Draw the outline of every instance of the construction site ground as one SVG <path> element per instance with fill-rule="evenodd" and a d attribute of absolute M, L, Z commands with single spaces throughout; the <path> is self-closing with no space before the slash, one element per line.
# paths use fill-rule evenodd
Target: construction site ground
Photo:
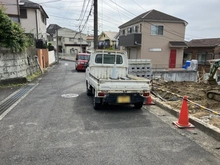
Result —
<path fill-rule="evenodd" d="M 201 82 L 203 83 L 191 82 L 170 82 L 158 81 L 154 81 L 153 84 L 152 91 L 159 96 L 161 100 L 163 100 L 164 104 L 166 104 L 173 108 L 171 109 L 179 110 L 180 112 L 183 99 L 183 96 L 187 96 L 189 101 L 187 102 L 188 104 L 188 109 L 189 115 L 190 115 L 199 119 L 204 122 L 212 125 L 218 128 L 220 128 L 220 101 L 212 100 L 208 99 L 206 95 L 207 91 L 211 90 L 212 89 L 219 91 L 220 91 L 220 85 L 208 85 L 207 83 Z M 205 109 L 208 108 L 209 110 Z"/>

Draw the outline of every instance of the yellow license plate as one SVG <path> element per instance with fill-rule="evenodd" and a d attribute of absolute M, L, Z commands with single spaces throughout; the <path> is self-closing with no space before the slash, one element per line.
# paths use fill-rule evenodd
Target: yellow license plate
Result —
<path fill-rule="evenodd" d="M 117 102 L 120 103 L 130 103 L 130 96 L 118 96 L 117 98 Z"/>

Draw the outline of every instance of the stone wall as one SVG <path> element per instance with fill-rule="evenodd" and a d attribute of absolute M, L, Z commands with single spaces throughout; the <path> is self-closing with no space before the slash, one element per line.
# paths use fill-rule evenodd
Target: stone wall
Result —
<path fill-rule="evenodd" d="M 23 78 L 33 74 L 34 73 L 38 71 L 40 71 L 40 69 L 37 62 L 36 49 L 34 48 L 28 48 L 27 51 L 20 53 L 13 53 L 8 49 L 4 48 L 0 48 L 0 82 L 3 80 L 14 79 L 19 78 Z"/>

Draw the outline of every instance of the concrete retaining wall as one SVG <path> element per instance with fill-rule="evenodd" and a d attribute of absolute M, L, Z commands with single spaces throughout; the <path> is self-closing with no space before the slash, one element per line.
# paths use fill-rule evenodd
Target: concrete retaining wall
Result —
<path fill-rule="evenodd" d="M 40 71 L 39 67 L 37 63 L 36 53 L 36 49 L 34 48 L 29 48 L 26 52 L 20 53 L 12 53 L 9 49 L 1 48 L 0 49 L 0 81 L 2 80 L 18 78 L 22 77 L 26 77 L 38 71 Z"/>
<path fill-rule="evenodd" d="M 196 82 L 197 80 L 197 72 L 192 70 L 179 70 L 177 71 L 173 70 L 171 71 L 155 71 L 151 72 L 153 73 L 153 79 L 160 78 L 158 79 L 162 79 L 166 81 L 172 81 L 176 82 L 177 80 L 177 82 L 186 81 L 191 81 Z"/>

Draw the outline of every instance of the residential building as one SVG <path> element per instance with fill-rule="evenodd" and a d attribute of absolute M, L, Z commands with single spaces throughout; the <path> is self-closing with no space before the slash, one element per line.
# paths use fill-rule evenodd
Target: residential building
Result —
<path fill-rule="evenodd" d="M 57 30 L 61 28 L 59 25 L 55 24 L 51 24 L 47 27 L 46 31 L 48 34 L 47 42 L 48 41 L 49 42 L 53 42 L 54 40 L 53 41 L 54 36 L 57 31 Z"/>
<path fill-rule="evenodd" d="M 50 42 L 52 46 L 57 47 L 56 44 L 57 46 L 56 38 L 54 38 L 54 37 L 58 30 L 58 29 L 62 28 L 58 25 L 56 24 L 51 24 L 47 27 L 46 31 L 48 35 L 47 36 L 47 41 L 49 44 Z"/>
<path fill-rule="evenodd" d="M 112 48 L 110 49 L 115 49 L 117 48 L 117 44 L 118 42 L 116 38 L 116 37 L 118 33 L 119 32 L 104 31 L 99 35 L 98 40 L 98 49 L 107 49 Z"/>
<path fill-rule="evenodd" d="M 78 54 L 76 53 L 82 52 L 86 52 L 86 48 L 88 45 L 86 38 L 86 34 L 81 33 L 64 27 L 61 28 L 57 30 L 59 32 L 54 35 L 54 39 L 58 38 L 58 52 L 62 54 L 71 55 Z"/>
<path fill-rule="evenodd" d="M 90 52 L 94 50 L 94 36 L 88 35 L 86 38 L 88 44 L 87 48 L 87 52 Z"/>
<path fill-rule="evenodd" d="M 6 9 L 5 11 L 8 16 L 14 21 L 18 23 L 20 22 L 19 11 L 19 1 L 21 0 L 9 0 L 11 1 L 7 0 L 0 0 L 0 5 L 4 5 L 2 6 Z"/>
<path fill-rule="evenodd" d="M 208 61 L 215 59 L 220 59 L 220 38 L 208 38 L 204 39 L 196 39 L 192 40 L 187 43 L 188 47 L 188 48 L 184 50 L 184 61 L 189 60 L 195 59 L 198 60 L 198 70 L 200 71 L 204 70 L 205 72 L 209 72 L 210 70 L 210 62 Z"/>
<path fill-rule="evenodd" d="M 126 50 L 130 59 L 151 59 L 153 68 L 169 69 L 170 68 L 182 68 L 183 62 L 183 52 L 185 47 L 187 47 L 186 43 L 184 42 L 185 30 L 187 22 L 183 20 L 178 18 L 161 12 L 156 10 L 150 10 L 119 26 L 120 31 L 119 40 L 119 46 L 122 46 L 122 49 Z"/>
<path fill-rule="evenodd" d="M 36 39 L 40 39 L 47 40 L 46 26 L 47 22 L 47 18 L 49 18 L 47 14 L 41 5 L 38 4 L 28 0 L 20 0 L 19 6 L 20 8 L 20 20 L 21 26 L 25 29 L 25 33 L 29 33 L 33 34 Z"/>

